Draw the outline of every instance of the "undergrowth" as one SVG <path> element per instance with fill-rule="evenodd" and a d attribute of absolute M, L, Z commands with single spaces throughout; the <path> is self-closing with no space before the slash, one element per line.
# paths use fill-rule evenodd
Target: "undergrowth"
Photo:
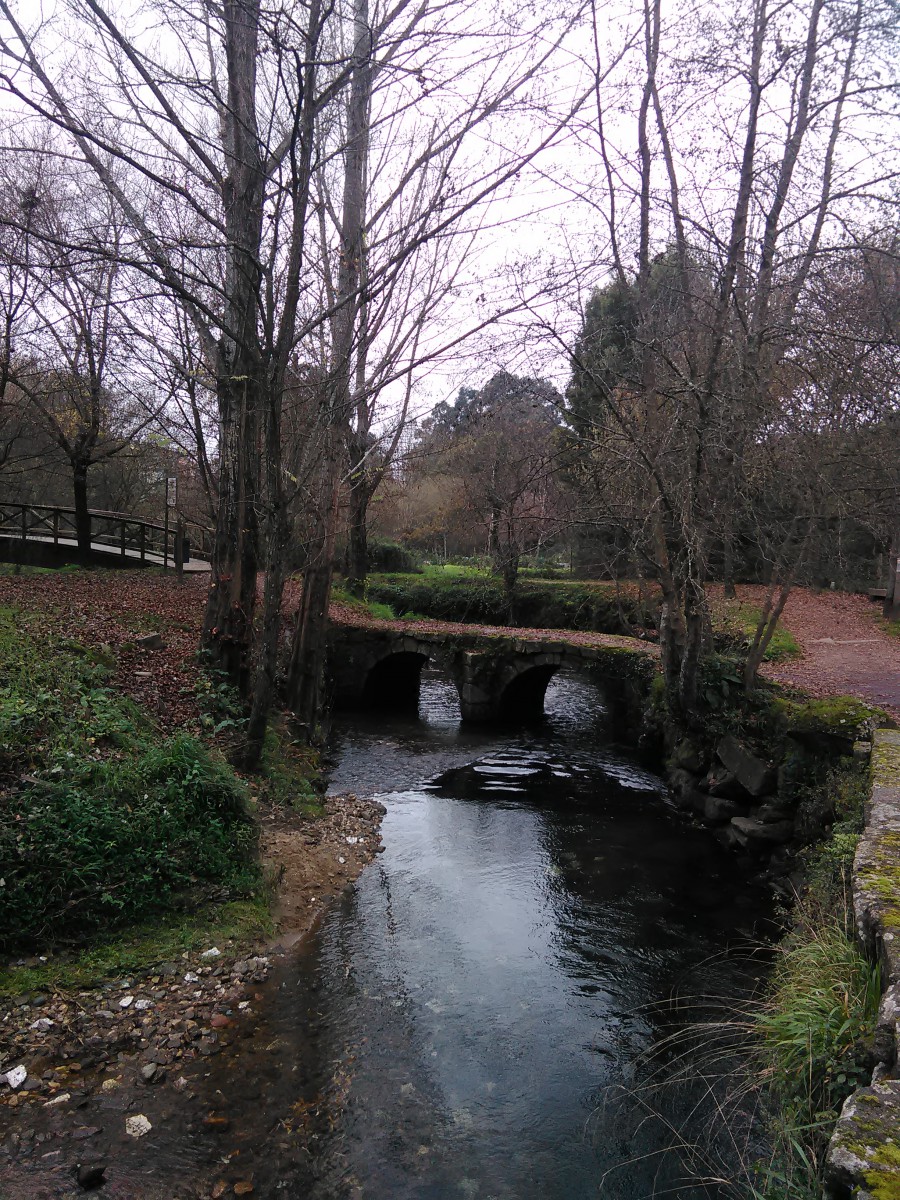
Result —
<path fill-rule="evenodd" d="M 670 1031 L 654 1046 L 642 1071 L 648 1081 L 636 1093 L 640 1103 L 659 1129 L 661 1143 L 680 1156 L 685 1174 L 699 1186 L 713 1185 L 716 1195 L 729 1200 L 821 1200 L 827 1148 L 844 1099 L 870 1078 L 874 1063 L 873 1040 L 881 995 L 880 970 L 860 953 L 855 941 L 849 879 L 862 822 L 867 774 L 861 765 L 845 758 L 807 787 L 825 790 L 818 803 L 835 814 L 831 837 L 805 851 L 805 885 L 785 917 L 788 929 L 776 947 L 759 946 L 753 956 L 771 960 L 772 966 L 758 994 L 743 1001 L 717 1001 L 705 996 L 673 1002 Z M 665 1117 L 675 1092 L 697 1098 L 690 1117 L 691 1128 L 708 1130 L 705 1136 L 694 1135 Z"/>
<path fill-rule="evenodd" d="M 78 643 L 50 637 L 12 609 L 0 609 L 0 658 L 6 669 L 0 688 L 0 951 L 9 951 L 82 941 L 105 931 L 209 901 L 251 896 L 261 882 L 255 859 L 256 836 L 245 787 L 226 763 L 195 738 L 182 734 L 164 739 L 135 705 L 109 687 L 106 668 Z"/>

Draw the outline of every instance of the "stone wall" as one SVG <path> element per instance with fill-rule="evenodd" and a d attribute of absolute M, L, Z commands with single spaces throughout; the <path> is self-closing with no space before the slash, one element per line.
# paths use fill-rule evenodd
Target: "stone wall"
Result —
<path fill-rule="evenodd" d="M 871 750 L 867 725 L 868 711 L 850 700 L 824 707 L 820 701 L 804 705 L 783 704 L 765 739 L 728 733 L 717 738 L 679 737 L 671 743 L 667 761 L 669 782 L 675 802 L 715 829 L 717 838 L 729 849 L 763 863 L 771 876 L 788 875 L 795 869 L 797 849 L 826 837 L 834 816 L 828 795 L 811 796 L 802 786 L 823 759 L 835 761 L 846 756 L 867 758 Z"/>
<path fill-rule="evenodd" d="M 866 814 L 866 828 L 860 840 L 854 864 L 854 906 L 859 936 L 868 953 L 881 963 L 884 990 L 876 1039 L 877 1065 L 870 1085 L 855 1092 L 846 1101 L 829 1149 L 825 1195 L 828 1200 L 900 1200 L 900 1072 L 897 1065 L 900 1042 L 900 731 L 883 729 L 876 732 L 873 748 L 870 798 Z"/>

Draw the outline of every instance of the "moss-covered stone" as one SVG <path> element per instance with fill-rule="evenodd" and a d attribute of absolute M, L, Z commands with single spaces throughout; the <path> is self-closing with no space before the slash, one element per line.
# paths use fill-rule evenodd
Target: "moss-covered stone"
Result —
<path fill-rule="evenodd" d="M 900 1200 L 900 1081 L 886 1080 L 856 1092 L 846 1103 L 829 1148 L 825 1195 L 829 1196 L 866 1194 L 876 1200 Z"/>
<path fill-rule="evenodd" d="M 851 743 L 868 734 L 874 721 L 884 718 L 885 714 L 867 705 L 854 696 L 838 696 L 800 702 L 781 697 L 775 698 L 771 704 L 771 711 L 777 725 L 788 735 L 803 738 L 814 736 L 836 737 Z"/>

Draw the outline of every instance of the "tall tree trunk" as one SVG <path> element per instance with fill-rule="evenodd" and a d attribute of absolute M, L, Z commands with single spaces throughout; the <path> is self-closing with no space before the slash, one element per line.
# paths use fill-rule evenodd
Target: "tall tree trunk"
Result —
<path fill-rule="evenodd" d="M 259 765 L 263 751 L 268 720 L 274 699 L 283 594 L 286 576 L 287 551 L 290 538 L 291 525 L 284 491 L 281 466 L 282 408 L 280 383 L 270 384 L 265 411 L 265 454 L 266 516 L 264 532 L 264 583 L 261 627 L 256 638 L 250 698 L 250 710 L 242 765 L 248 770 L 255 770 Z"/>
<path fill-rule="evenodd" d="M 356 594 L 363 593 L 368 572 L 368 533 L 367 529 L 368 509 L 373 492 L 368 472 L 362 458 L 366 448 L 360 448 L 355 438 L 350 441 L 351 462 L 350 473 L 348 548 L 348 578 L 350 590 Z"/>
<path fill-rule="evenodd" d="M 219 500 L 212 558 L 212 579 L 207 599 L 201 643 L 215 668 L 225 672 L 242 691 L 246 690 L 249 678 L 259 558 L 258 513 L 258 401 L 256 381 L 247 376 L 235 383 L 229 380 L 219 380 L 220 442 Z"/>
<path fill-rule="evenodd" d="M 304 572 L 301 599 L 295 626 L 289 672 L 290 705 L 297 723 L 303 728 L 309 741 L 315 740 L 321 707 L 327 646 L 328 616 L 332 582 L 337 526 L 341 460 L 339 431 L 333 427 L 326 430 L 323 489 L 326 499 L 309 552 Z"/>
<path fill-rule="evenodd" d="M 296 718 L 311 738 L 315 733 L 322 697 L 329 607 L 334 565 L 342 455 L 353 408 L 351 381 L 361 295 L 360 279 L 365 250 L 365 179 L 369 137 L 369 110 L 372 80 L 372 35 L 369 25 L 368 0 L 354 0 L 354 36 L 353 67 L 347 108 L 341 238 L 329 376 L 322 401 L 325 444 L 323 466 L 325 504 L 322 513 L 321 524 L 304 571 L 303 590 L 293 642 L 290 671 L 291 704 Z"/>
<path fill-rule="evenodd" d="M 85 563 L 89 562 L 91 550 L 91 521 L 88 502 L 87 476 L 89 463 L 82 459 L 75 459 L 72 464 L 73 468 L 73 487 L 75 518 L 75 528 L 79 560 Z"/>
<path fill-rule="evenodd" d="M 887 620 L 895 621 L 900 619 L 900 528 L 896 528 L 894 534 L 889 555 L 886 593 L 883 608 L 883 617 Z"/>

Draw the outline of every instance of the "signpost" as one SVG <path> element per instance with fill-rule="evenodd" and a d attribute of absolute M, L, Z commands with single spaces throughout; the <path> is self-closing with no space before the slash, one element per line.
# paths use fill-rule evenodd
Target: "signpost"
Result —
<path fill-rule="evenodd" d="M 163 570 L 168 571 L 168 542 L 169 532 L 170 510 L 177 507 L 177 476 L 166 476 L 166 498 L 164 522 Z"/>

